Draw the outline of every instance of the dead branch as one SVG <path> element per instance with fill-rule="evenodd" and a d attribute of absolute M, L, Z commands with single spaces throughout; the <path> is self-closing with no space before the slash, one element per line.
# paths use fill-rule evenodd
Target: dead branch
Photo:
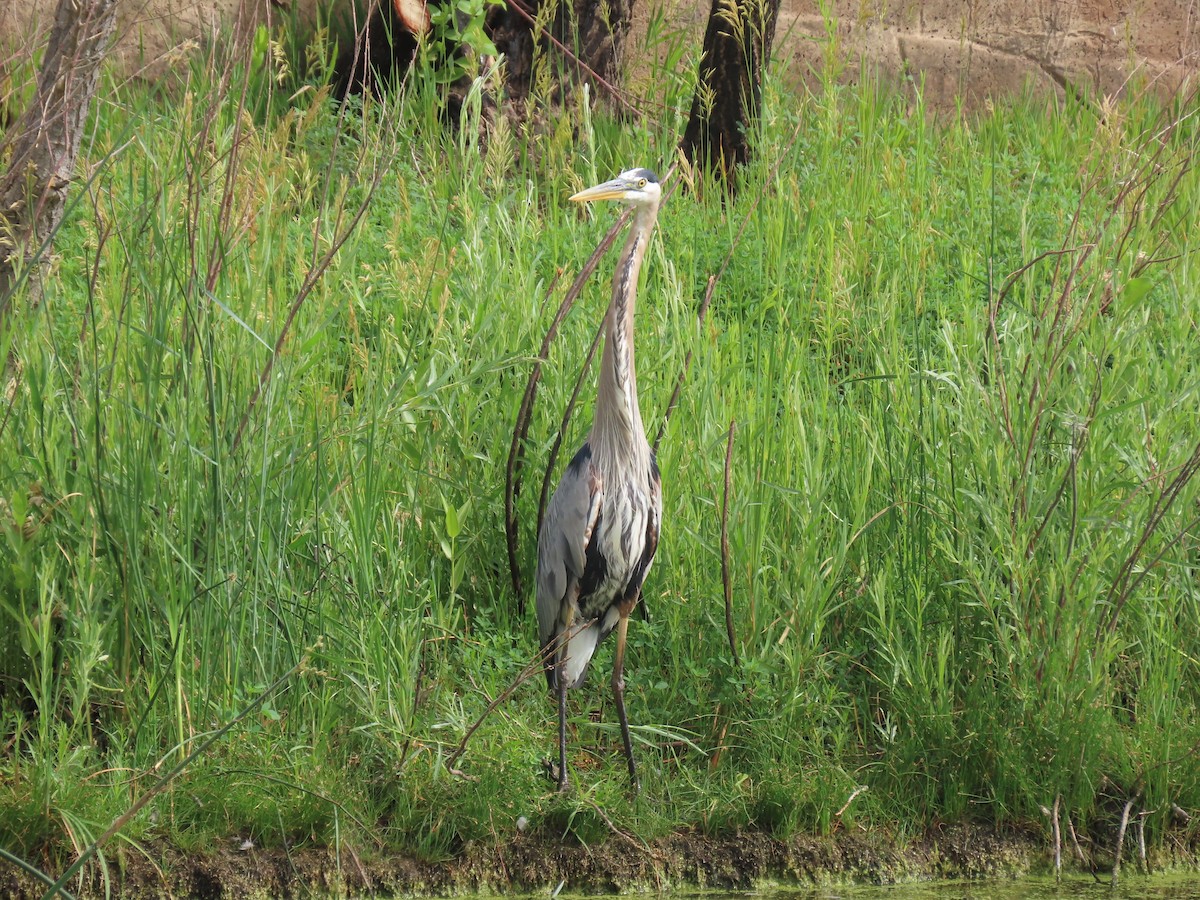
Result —
<path fill-rule="evenodd" d="M 644 117 L 643 111 L 628 100 L 620 89 L 601 76 L 589 66 L 576 54 L 551 34 L 547 31 L 542 34 L 556 49 L 562 55 L 571 62 L 583 73 L 591 78 L 623 107 L 640 120 Z M 508 7 L 514 10 L 533 28 L 537 28 L 537 22 L 531 13 L 517 0 L 510 0 Z"/>
<path fill-rule="evenodd" d="M 464 752 L 471 737 L 496 708 L 512 696 L 516 689 L 536 673 L 544 664 L 550 653 L 557 651 L 557 643 L 552 643 L 542 650 L 523 668 L 514 681 L 491 701 L 484 711 L 465 733 L 459 744 L 447 759 L 446 766 L 448 771 L 459 777 L 467 777 L 455 768 L 458 760 Z"/>
<path fill-rule="evenodd" d="M 523 585 L 518 557 L 518 526 L 514 499 L 519 496 L 522 480 L 521 474 L 524 444 L 527 435 L 543 364 L 548 357 L 549 349 L 557 335 L 559 327 L 581 292 L 584 285 L 631 215 L 627 209 L 611 227 L 572 283 L 559 306 L 543 340 L 538 356 L 530 373 L 515 425 L 506 469 L 505 522 L 512 585 L 518 600 L 518 611 L 523 614 L 525 606 Z M 552 293 L 558 280 L 557 276 L 547 292 L 547 296 Z"/>
<path fill-rule="evenodd" d="M 1118 829 L 1115 843 L 1114 856 L 1111 878 L 1112 889 L 1117 887 L 1124 839 L 1129 820 L 1130 811 L 1136 800 L 1136 796 L 1131 798 L 1125 803 Z"/>
<path fill-rule="evenodd" d="M 731 464 L 734 436 L 736 428 L 736 420 L 730 420 L 724 464 L 724 488 L 720 528 L 721 568 L 725 607 L 726 630 L 732 659 L 736 670 L 741 673 L 741 664 L 737 648 L 733 618 L 728 529 L 729 502 L 731 491 Z"/>
<path fill-rule="evenodd" d="M 76 162 L 91 103 L 115 25 L 117 0 L 59 0 L 54 25 L 50 32 L 34 97 L 13 127 L 14 140 L 8 169 L 0 179 L 0 319 L 4 318 L 20 280 L 28 276 L 51 243 L 64 215 L 68 189 L 74 177 Z"/>

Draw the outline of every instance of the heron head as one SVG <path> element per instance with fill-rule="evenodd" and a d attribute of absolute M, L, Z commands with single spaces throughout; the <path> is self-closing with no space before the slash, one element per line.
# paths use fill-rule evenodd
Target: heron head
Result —
<path fill-rule="evenodd" d="M 623 201 L 630 206 L 640 206 L 658 202 L 661 196 L 661 187 L 656 176 L 651 170 L 644 168 L 635 168 L 626 171 L 614 179 L 576 193 L 568 199 L 582 203 L 606 200 L 616 200 Z"/>

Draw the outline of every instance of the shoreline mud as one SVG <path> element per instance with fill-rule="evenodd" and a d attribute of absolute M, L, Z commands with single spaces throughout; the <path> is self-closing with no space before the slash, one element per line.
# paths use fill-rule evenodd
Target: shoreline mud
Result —
<path fill-rule="evenodd" d="M 957 825 L 930 829 L 919 837 L 898 841 L 887 835 L 863 832 L 781 839 L 754 831 L 716 836 L 694 833 L 675 834 L 644 843 L 632 836 L 613 834 L 602 844 L 585 845 L 568 836 L 564 839 L 541 834 L 518 834 L 504 844 L 469 844 L 453 857 L 435 862 L 384 852 L 367 855 L 357 848 L 218 848 L 202 853 L 165 846 L 122 847 L 107 855 L 107 871 L 92 863 L 83 881 L 69 886 L 77 898 L 225 897 L 286 898 L 317 895 L 430 897 L 542 893 L 607 894 L 864 883 L 879 884 L 957 879 L 1011 878 L 1052 873 L 1052 847 L 1041 830 Z M 41 896 L 45 887 L 23 873 L 5 867 L 0 876 L 0 895 L 18 900 Z M 1195 847 L 1160 850 L 1151 871 L 1197 869 Z M 1106 882 L 1110 863 L 1099 850 L 1089 863 Z M 1075 858 L 1067 871 L 1088 873 Z"/>

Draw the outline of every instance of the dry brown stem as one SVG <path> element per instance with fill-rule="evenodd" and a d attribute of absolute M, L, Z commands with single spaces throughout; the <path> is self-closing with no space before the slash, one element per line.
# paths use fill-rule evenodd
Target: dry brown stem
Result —
<path fill-rule="evenodd" d="M 724 464 L 724 487 L 720 530 L 721 566 L 725 608 L 726 631 L 734 667 L 741 674 L 741 664 L 737 647 L 733 618 L 728 525 L 729 502 L 731 491 L 731 466 L 734 436 L 736 429 L 736 421 L 732 419 L 729 427 Z"/>
<path fill-rule="evenodd" d="M 59 0 L 54 25 L 50 32 L 34 97 L 13 127 L 10 164 L 0 181 L 0 320 L 5 315 L 21 279 L 34 269 L 50 244 L 65 212 L 68 188 L 75 176 L 76 160 L 103 59 L 107 52 L 116 21 L 117 0 Z"/>

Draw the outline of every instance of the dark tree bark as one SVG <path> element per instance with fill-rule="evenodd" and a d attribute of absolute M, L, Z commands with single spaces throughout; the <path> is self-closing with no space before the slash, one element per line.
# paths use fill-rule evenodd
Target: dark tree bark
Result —
<path fill-rule="evenodd" d="M 382 0 L 368 5 L 365 24 L 360 25 L 357 20 L 358 8 L 352 3 L 347 5 L 346 21 L 338 23 L 347 40 L 334 65 L 334 83 L 336 97 L 341 98 L 348 94 L 368 93 L 379 96 L 400 83 L 412 65 L 417 48 L 417 35 L 429 26 L 414 14 L 406 18 L 399 15 L 398 8 L 410 10 L 423 4 L 406 3 L 402 6 L 392 0 Z"/>
<path fill-rule="evenodd" d="M 14 125 L 9 169 L 0 179 L 0 319 L 7 313 L 19 271 L 33 264 L 61 222 L 90 105 L 115 24 L 117 0 L 60 0 L 44 57 L 35 96 Z"/>
<path fill-rule="evenodd" d="M 570 3 L 560 3 L 556 23 L 556 37 L 570 49 L 595 73 L 610 83 L 614 83 L 620 76 L 620 63 L 625 40 L 631 27 L 634 0 L 574 0 Z"/>
<path fill-rule="evenodd" d="M 540 34 L 540 46 L 554 74 L 551 80 L 553 95 L 561 98 L 564 86 L 572 82 L 593 81 L 593 97 L 613 97 L 616 92 L 608 88 L 619 79 L 622 49 L 631 25 L 634 0 L 507 0 L 486 10 L 485 31 L 505 60 L 506 100 L 522 107 L 533 89 L 535 55 L 534 20 L 549 22 L 545 32 Z M 334 65 L 337 96 L 366 91 L 380 95 L 399 82 L 411 66 L 418 42 L 413 35 L 429 26 L 410 15 L 400 16 L 400 7 L 423 8 L 426 0 L 372 0 L 366 27 L 345 27 L 352 36 Z M 448 91 L 446 117 L 449 123 L 456 123 L 461 102 L 472 82 L 465 76 Z M 453 0 L 428 0 L 433 3 L 445 3 Z M 460 52 L 472 52 L 464 46 Z"/>
<path fill-rule="evenodd" d="M 536 50 L 530 18 L 542 16 L 546 7 L 553 6 L 554 14 L 548 37 L 542 41 L 543 50 L 561 76 L 555 79 L 557 86 L 569 80 L 595 81 L 596 77 L 614 85 L 619 78 L 622 50 L 631 25 L 635 0 L 508 0 L 506 4 L 495 8 L 489 15 L 489 30 L 493 41 L 506 59 L 506 83 L 509 99 L 521 102 L 527 99 L 533 86 L 533 63 Z M 595 89 L 591 92 L 594 97 L 609 96 L 607 91 Z"/>
<path fill-rule="evenodd" d="M 697 88 L 681 147 L 690 162 L 712 170 L 730 184 L 735 167 L 749 160 L 748 136 L 759 115 L 763 72 L 769 58 L 781 0 L 713 0 L 704 40 Z"/>

